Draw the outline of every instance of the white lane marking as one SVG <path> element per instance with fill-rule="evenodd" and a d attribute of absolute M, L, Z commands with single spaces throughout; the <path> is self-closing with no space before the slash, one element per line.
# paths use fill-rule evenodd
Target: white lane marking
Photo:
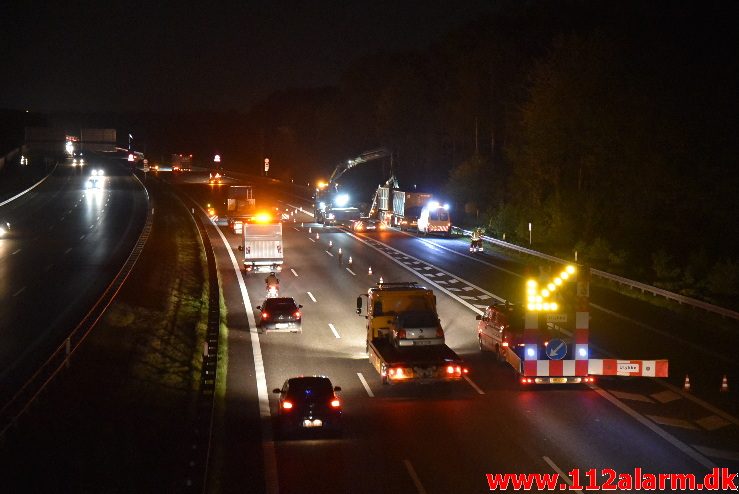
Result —
<path fill-rule="evenodd" d="M 595 385 L 591 385 L 590 388 L 599 395 L 607 400 L 639 422 L 667 441 L 681 451 L 705 467 L 710 469 L 716 467 L 714 463 L 691 447 L 679 440 L 674 436 L 656 425 L 655 423 L 641 415 L 627 405 L 616 398 L 609 393 Z"/>
<path fill-rule="evenodd" d="M 693 445 L 693 447 L 705 455 L 726 460 L 739 461 L 739 452 L 726 450 L 721 450 L 698 445 Z"/>
<path fill-rule="evenodd" d="M 347 267 L 346 270 L 353 275 L 356 276 L 356 272 L 355 274 L 351 269 Z"/>
<path fill-rule="evenodd" d="M 569 476 L 564 473 L 548 456 L 542 456 L 543 460 L 559 475 L 560 479 L 565 482 L 571 486 L 573 485 L 573 483 Z M 570 489 L 571 492 L 577 492 L 582 494 L 582 490 L 574 489 Z"/>
<path fill-rule="evenodd" d="M 421 482 L 414 468 L 408 459 L 403 460 L 403 461 L 406 468 L 419 494 L 428 494 Z"/>
<path fill-rule="evenodd" d="M 10 254 L 13 255 L 14 255 L 20 252 L 21 250 L 22 249 L 19 249 L 15 250 L 15 251 Z"/>
<path fill-rule="evenodd" d="M 53 174 L 56 169 L 57 165 L 55 163 L 54 167 L 49 174 L 29 188 L 10 198 L 1 203 L 0 202 L 0 207 L 11 202 L 29 192 L 40 185 L 42 183 L 50 176 Z"/>
<path fill-rule="evenodd" d="M 63 221 L 65 218 L 65 216 L 62 216 L 60 219 L 60 221 Z"/>
<path fill-rule="evenodd" d="M 13 297 L 15 297 L 24 291 L 26 287 L 25 286 L 23 287 L 13 294 Z"/>
<path fill-rule="evenodd" d="M 421 242 L 458 255 L 475 261 L 511 275 L 515 276 L 519 278 L 523 278 L 523 276 L 519 274 L 496 265 L 480 259 L 476 257 L 461 253 L 449 248 L 442 245 L 437 244 L 434 242 L 416 237 L 413 235 L 408 235 L 419 239 Z"/>
<path fill-rule="evenodd" d="M 271 413 L 268 396 L 265 371 L 255 319 L 249 297 L 241 271 L 228 241 L 220 228 L 216 227 L 228 254 L 235 272 L 251 330 L 250 333 L 254 362 L 262 430 L 262 440 L 265 474 L 266 493 L 277 494 L 279 489 L 276 453 L 271 424 Z M 208 215 L 202 207 L 198 206 L 202 213 Z"/>
<path fill-rule="evenodd" d="M 314 303 L 317 302 L 317 301 L 311 292 L 307 292 L 307 293 L 310 298 Z"/>
<path fill-rule="evenodd" d="M 333 257 L 333 254 L 327 250 L 324 251 L 330 256 Z"/>
<path fill-rule="evenodd" d="M 64 253 L 65 255 L 69 253 L 72 249 L 71 247 L 69 248 L 67 248 Z"/>
<path fill-rule="evenodd" d="M 466 375 L 463 375 L 464 379 L 469 383 L 471 387 L 477 391 L 477 393 L 482 395 L 486 393 L 475 383 Z"/>
<path fill-rule="evenodd" d="M 357 375 L 361 383 L 365 389 L 369 397 L 373 398 L 374 394 L 368 384 L 362 373 L 358 372 Z"/>
<path fill-rule="evenodd" d="M 86 235 L 82 235 L 81 237 L 80 235 L 80 240 L 83 240 L 84 239 Z"/>
<path fill-rule="evenodd" d="M 295 270 L 291 268 L 291 271 L 295 277 L 299 277 L 299 276 Z"/>
<path fill-rule="evenodd" d="M 340 340 L 340 336 L 333 324 L 329 323 L 328 325 L 336 338 Z"/>
<path fill-rule="evenodd" d="M 646 414 L 645 416 L 654 422 L 658 424 L 673 427 L 677 427 L 690 430 L 698 430 L 698 428 L 690 422 L 686 420 L 677 418 Z"/>
<path fill-rule="evenodd" d="M 94 224 L 93 224 L 89 226 L 90 229 L 94 228 Z"/>
<path fill-rule="evenodd" d="M 311 238 L 309 238 L 309 240 L 315 243 L 315 240 Z"/>

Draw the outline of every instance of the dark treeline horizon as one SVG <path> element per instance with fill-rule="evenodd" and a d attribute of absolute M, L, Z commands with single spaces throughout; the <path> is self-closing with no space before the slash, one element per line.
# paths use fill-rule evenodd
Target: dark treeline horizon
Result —
<path fill-rule="evenodd" d="M 533 243 L 551 252 L 571 258 L 577 249 L 581 260 L 691 294 L 705 294 L 719 301 L 739 296 L 738 160 L 737 47 L 739 43 L 731 2 L 643 2 L 565 1 L 561 2 L 500 2 L 497 13 L 452 33 L 420 52 L 380 53 L 354 61 L 335 87 L 297 88 L 276 92 L 246 112 L 184 112 L 177 114 L 143 112 L 120 115 L 51 115 L 56 125 L 117 127 L 122 145 L 128 131 L 134 135 L 135 148 L 165 162 L 171 152 L 189 152 L 206 165 L 215 153 L 223 155 L 225 166 L 259 174 L 265 156 L 270 158 L 272 176 L 304 183 L 327 177 L 338 162 L 380 145 L 392 150 L 401 188 L 433 191 L 453 201 L 455 223 L 485 226 L 491 235 L 528 244 L 528 222 L 533 223 Z"/>

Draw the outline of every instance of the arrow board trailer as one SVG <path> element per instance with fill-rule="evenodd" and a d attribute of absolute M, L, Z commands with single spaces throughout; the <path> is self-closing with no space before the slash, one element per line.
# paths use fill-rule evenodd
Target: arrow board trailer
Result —
<path fill-rule="evenodd" d="M 243 223 L 243 242 L 242 246 L 243 256 L 243 272 L 278 272 L 282 270 L 283 264 L 283 253 L 282 226 L 281 222 L 268 222 L 264 223 L 247 221 Z"/>

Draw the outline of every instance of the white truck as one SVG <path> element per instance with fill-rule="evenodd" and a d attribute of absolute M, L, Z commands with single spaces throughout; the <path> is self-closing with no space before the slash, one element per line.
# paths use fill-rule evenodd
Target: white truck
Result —
<path fill-rule="evenodd" d="M 254 218 L 243 222 L 242 236 L 243 242 L 239 248 L 243 253 L 243 269 L 244 273 L 257 272 L 278 272 L 282 270 L 283 262 L 282 224 L 279 220 L 265 219 L 258 215 Z"/>

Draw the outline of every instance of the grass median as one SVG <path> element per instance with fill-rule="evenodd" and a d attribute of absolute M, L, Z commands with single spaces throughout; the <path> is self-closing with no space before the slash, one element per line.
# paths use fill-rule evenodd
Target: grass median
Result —
<path fill-rule="evenodd" d="M 207 265 L 197 229 L 188 212 L 168 191 L 150 183 L 156 210 L 152 232 L 142 254 L 115 301 L 72 359 L 71 368 L 63 372 L 22 421 L 19 429 L 2 444 L 3 470 L 9 473 L 11 492 L 168 492 L 182 488 L 192 437 L 192 418 L 200 380 L 201 353 L 207 321 L 208 299 Z"/>

